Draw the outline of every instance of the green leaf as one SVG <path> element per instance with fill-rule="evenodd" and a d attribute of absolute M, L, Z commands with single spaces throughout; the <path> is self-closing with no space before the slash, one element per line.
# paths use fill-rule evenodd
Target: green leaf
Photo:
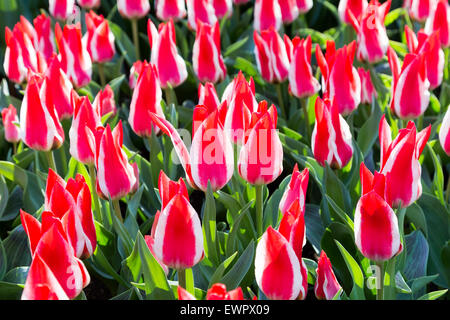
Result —
<path fill-rule="evenodd" d="M 317 274 L 316 275 L 317 263 L 316 261 L 306 258 L 302 258 L 302 260 L 306 267 L 308 272 L 308 283 L 312 285 L 314 285 L 316 280 Z"/>
<path fill-rule="evenodd" d="M 352 214 L 353 210 L 351 203 L 351 198 L 347 188 L 328 165 L 325 168 L 323 180 L 323 184 L 325 188 L 327 199 L 332 199 L 335 204 L 345 212 Z"/>
<path fill-rule="evenodd" d="M 431 292 L 426 294 L 419 298 L 417 299 L 420 300 L 435 300 L 439 298 L 445 294 L 447 293 L 448 289 L 444 289 L 446 290 L 440 290 Z"/>
<path fill-rule="evenodd" d="M 412 280 L 426 275 L 426 269 L 428 261 L 429 248 L 426 239 L 420 231 L 417 230 L 405 236 L 406 258 L 405 265 L 403 269 L 403 273 L 407 279 Z"/>
<path fill-rule="evenodd" d="M 255 251 L 255 245 L 253 239 L 230 270 L 222 279 L 222 283 L 226 285 L 227 290 L 232 290 L 238 287 L 245 276 L 249 270 L 253 263 Z"/>
<path fill-rule="evenodd" d="M 238 50 L 243 46 L 244 46 L 247 41 L 248 41 L 248 37 L 244 37 L 244 38 L 235 42 L 229 46 L 228 46 L 223 55 L 225 57 L 232 55 L 233 53 L 237 53 Z"/>
<path fill-rule="evenodd" d="M 21 285 L 5 282 L 0 281 L 0 300 L 20 300 L 23 289 Z"/>
<path fill-rule="evenodd" d="M 238 252 L 237 251 L 231 255 L 219 265 L 213 274 L 210 278 L 208 287 L 209 289 L 212 285 L 221 281 L 223 274 L 228 267 L 230 265 L 237 255 Z"/>
<path fill-rule="evenodd" d="M 250 201 L 240 210 L 237 217 L 234 221 L 231 227 L 228 238 L 226 244 L 226 255 L 229 256 L 236 250 L 236 248 L 238 237 L 241 232 L 241 222 L 245 216 L 249 219 L 248 214 L 248 210 L 253 203 L 253 201 Z"/>
<path fill-rule="evenodd" d="M 135 48 L 132 41 L 131 41 L 126 32 L 125 32 L 121 29 L 119 25 L 116 24 L 109 20 L 108 22 L 111 30 L 115 38 L 115 41 L 120 51 L 125 57 L 125 58 L 130 66 L 137 60 L 136 55 Z"/>
<path fill-rule="evenodd" d="M 408 218 L 411 223 L 413 223 L 415 228 L 419 229 L 423 232 L 425 236 L 428 236 L 428 229 L 426 219 L 423 211 L 420 206 L 417 205 L 417 203 L 412 203 L 406 210 L 406 217 Z"/>
<path fill-rule="evenodd" d="M 364 277 L 362 272 L 358 264 L 354 259 L 348 252 L 339 242 L 340 241 L 334 240 L 339 249 L 350 273 L 352 277 L 354 283 L 353 288 L 350 294 L 351 299 L 363 300 L 365 299 L 364 292 Z"/>
<path fill-rule="evenodd" d="M 206 244 L 205 249 L 205 255 L 213 264 L 217 266 L 219 264 L 218 251 L 217 235 L 216 226 L 216 211 L 215 200 L 213 194 L 212 188 L 209 180 L 207 189 L 202 222 L 202 226 L 204 243 Z"/>
<path fill-rule="evenodd" d="M 330 204 L 340 221 L 343 222 L 353 233 L 354 228 L 354 224 L 352 219 L 335 203 L 333 199 L 326 194 L 324 195 L 326 200 L 329 204 Z"/>
<path fill-rule="evenodd" d="M 92 264 L 100 274 L 107 278 L 111 279 L 112 278 L 116 280 L 117 282 L 126 287 L 130 287 L 130 284 L 117 273 L 111 265 L 100 246 L 97 246 L 96 249 L 91 257 L 93 263 Z"/>
<path fill-rule="evenodd" d="M 438 198 L 443 206 L 444 204 L 445 206 L 444 192 L 443 194 L 444 186 L 444 177 L 443 173 L 440 159 L 435 153 L 428 143 L 426 144 L 428 152 L 431 154 L 433 160 L 435 171 L 434 177 L 433 180 L 433 189 L 434 193 Z"/>
<path fill-rule="evenodd" d="M 9 270 L 21 266 L 26 266 L 30 265 L 31 261 L 31 255 L 28 242 L 28 237 L 23 228 L 21 224 L 11 231 L 7 238 L 3 240 L 3 244 L 6 255 L 7 265 L 8 263 L 7 270 Z"/>
<path fill-rule="evenodd" d="M 404 13 L 405 9 L 403 8 L 398 8 L 391 11 L 386 15 L 384 23 L 386 25 L 384 26 L 388 26 L 399 19 Z"/>
<path fill-rule="evenodd" d="M 371 115 L 359 130 L 357 137 L 357 143 L 360 148 L 365 158 L 371 150 L 373 145 L 378 137 L 378 129 L 380 121 L 382 115 L 381 110 L 376 99 L 374 99 L 372 107 L 373 111 Z"/>
<path fill-rule="evenodd" d="M 5 248 L 4 248 L 2 240 L 0 238 L 0 280 L 2 280 L 7 270 L 7 258 Z"/>
<path fill-rule="evenodd" d="M 321 249 L 321 245 L 320 243 L 325 230 L 319 211 L 320 211 L 320 207 L 316 205 L 310 204 L 305 204 L 305 220 L 306 236 L 308 240 L 317 254 L 320 254 Z"/>
<path fill-rule="evenodd" d="M 28 273 L 29 268 L 28 266 L 26 267 L 17 267 L 10 270 L 6 273 L 3 279 L 3 281 L 11 283 L 20 284 L 25 284 Z"/>
<path fill-rule="evenodd" d="M 123 258 L 127 257 L 130 255 L 133 248 L 133 242 L 127 230 L 122 222 L 117 218 L 115 214 L 111 214 L 113 225 L 113 227 L 116 232 L 118 236 L 118 240 L 119 248 L 121 247 L 125 250 L 123 254 Z M 112 207 L 111 201 L 110 203 L 110 207 Z M 119 252 L 121 251 L 120 249 Z"/>
<path fill-rule="evenodd" d="M 412 291 L 410 287 L 407 284 L 400 272 L 399 270 L 396 274 L 395 279 L 395 285 L 397 289 L 400 293 L 404 293 L 408 294 L 412 293 Z"/>

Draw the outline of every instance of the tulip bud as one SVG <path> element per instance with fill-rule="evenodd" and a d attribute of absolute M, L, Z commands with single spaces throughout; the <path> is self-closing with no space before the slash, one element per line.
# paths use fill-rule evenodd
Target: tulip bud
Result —
<path fill-rule="evenodd" d="M 56 38 L 61 58 L 61 67 L 75 86 L 80 87 L 87 85 L 90 82 L 92 73 L 92 61 L 86 47 L 86 44 L 82 42 L 81 27 L 80 23 L 73 25 L 65 25 L 63 31 L 57 22 L 55 29 Z"/>
<path fill-rule="evenodd" d="M 298 169 L 298 165 L 295 164 L 289 184 L 284 193 L 280 201 L 279 209 L 283 214 L 287 212 L 296 199 L 299 201 L 300 210 L 303 214 L 305 210 L 305 204 L 306 194 L 309 177 L 309 171 L 306 167 L 301 173 Z"/>
<path fill-rule="evenodd" d="M 178 86 L 184 82 L 187 78 L 187 71 L 185 61 L 177 52 L 175 30 L 173 20 L 170 20 L 166 23 L 161 23 L 159 26 L 159 32 L 149 18 L 148 23 L 148 35 L 151 48 L 151 63 L 155 65 L 158 70 L 159 79 L 162 88 L 166 88 L 170 85 L 173 88 Z"/>
<path fill-rule="evenodd" d="M 442 147 L 445 152 L 449 157 L 450 155 L 450 108 L 448 108 L 442 121 L 442 124 L 439 133 L 439 140 Z"/>
<path fill-rule="evenodd" d="M 296 20 L 299 15 L 299 9 L 297 5 L 297 0 L 278 0 L 279 5 L 281 10 L 282 22 L 285 24 L 289 24 Z"/>
<path fill-rule="evenodd" d="M 78 5 L 79 5 L 85 9 L 87 10 L 99 8 L 101 3 L 101 0 L 77 0 Z"/>
<path fill-rule="evenodd" d="M 163 21 L 167 21 L 172 19 L 176 21 L 183 19 L 186 15 L 185 1 L 181 0 L 155 0 L 155 5 L 156 15 L 158 19 Z"/>
<path fill-rule="evenodd" d="M 351 23 L 350 12 L 357 20 L 362 15 L 363 11 L 365 11 L 368 5 L 367 0 L 340 0 L 338 8 L 338 11 L 340 19 L 345 23 L 349 24 Z"/>
<path fill-rule="evenodd" d="M 326 254 L 322 249 L 318 262 L 318 266 L 316 270 L 317 275 L 316 280 L 314 287 L 315 294 L 317 299 L 321 299 L 332 300 L 338 292 L 342 289 L 336 278 L 336 277 L 333 271 L 331 263 Z"/>
<path fill-rule="evenodd" d="M 443 48 L 450 47 L 450 6 L 447 0 L 437 0 L 425 24 L 425 32 L 429 35 L 438 30 L 439 30 L 440 42 Z"/>
<path fill-rule="evenodd" d="M 5 140 L 11 143 L 16 143 L 20 141 L 20 135 L 19 128 L 15 125 L 19 123 L 19 120 L 17 116 L 17 112 L 15 108 L 11 103 L 8 108 L 4 108 L 1 112 L 3 124 L 5 132 Z"/>
<path fill-rule="evenodd" d="M 229 291 L 227 291 L 226 285 L 225 285 L 221 283 L 214 283 L 208 290 L 206 296 L 206 300 L 244 300 L 243 293 L 241 287 L 239 287 L 233 290 Z"/>
<path fill-rule="evenodd" d="M 232 0 L 213 0 L 213 5 L 215 12 L 216 17 L 220 19 L 224 18 L 229 17 L 233 14 L 233 4 Z"/>
<path fill-rule="evenodd" d="M 242 178 L 253 185 L 257 185 L 268 184 L 274 181 L 281 173 L 283 169 L 283 149 L 276 130 L 277 118 L 277 111 L 274 105 L 267 109 L 267 101 L 261 101 L 258 107 L 258 111 L 252 114 L 251 121 L 248 130 L 248 137 L 246 132 L 244 144 L 239 154 L 238 167 L 239 173 Z"/>
<path fill-rule="evenodd" d="M 434 1 L 436 0 L 412 0 L 410 1 L 409 10 L 409 14 L 412 19 L 422 22 L 425 21 L 430 14 L 432 10 Z"/>
<path fill-rule="evenodd" d="M 207 82 L 206 81 L 205 85 L 199 84 L 198 90 L 198 94 L 199 100 L 198 105 L 203 105 L 207 106 L 208 109 L 216 109 L 219 107 L 220 103 L 216 90 L 213 83 Z"/>
<path fill-rule="evenodd" d="M 315 105 L 315 110 L 316 120 L 311 140 L 313 153 L 316 160 L 324 167 L 326 161 L 331 168 L 342 169 L 351 160 L 353 152 L 352 141 L 352 136 L 348 125 L 342 116 L 338 113 L 338 108 L 335 102 L 333 103 L 327 99 L 323 100 L 318 96 Z"/>
<path fill-rule="evenodd" d="M 198 300 L 193 295 L 186 290 L 184 289 L 180 286 L 178 286 L 177 289 L 178 296 L 178 300 Z"/>
<path fill-rule="evenodd" d="M 46 14 L 41 14 L 34 19 L 33 22 L 36 33 L 35 47 L 38 51 L 42 53 L 46 60 L 50 59 L 55 51 L 56 51 L 56 47 L 54 39 L 54 34 L 52 29 L 50 17 L 45 15 Z"/>
<path fill-rule="evenodd" d="M 361 103 L 366 104 L 372 104 L 374 98 L 376 98 L 378 94 L 377 93 L 372 82 L 371 77 L 370 70 L 363 70 L 365 69 L 360 67 L 359 69 L 358 67 L 358 73 L 361 80 Z"/>
<path fill-rule="evenodd" d="M 289 62 L 287 50 L 283 40 L 273 27 L 270 27 L 270 29 L 262 31 L 260 36 L 255 30 L 253 36 L 255 44 L 255 48 L 254 51 L 258 68 L 259 71 L 264 80 L 273 83 L 278 83 L 282 82 L 288 78 L 289 68 Z"/>
<path fill-rule="evenodd" d="M 114 96 L 114 92 L 108 83 L 103 90 L 100 90 L 95 98 L 93 103 L 93 107 L 96 111 L 97 114 L 101 117 L 102 117 L 107 114 L 113 112 L 111 113 L 116 114 L 116 108 Z"/>
<path fill-rule="evenodd" d="M 193 30 L 198 31 L 198 20 L 204 24 L 214 25 L 217 21 L 217 16 L 216 16 L 213 4 L 213 0 L 186 0 L 187 7 L 188 23 L 188 27 Z"/>
<path fill-rule="evenodd" d="M 49 0 L 49 11 L 52 16 L 59 20 L 63 21 L 73 14 L 75 7 L 75 0 Z"/>
<path fill-rule="evenodd" d="M 27 75 L 27 68 L 22 57 L 20 45 L 18 41 L 14 36 L 12 31 L 7 27 L 5 27 L 5 36 L 6 48 L 4 61 L 3 68 L 8 78 L 12 81 L 19 84 L 23 82 Z"/>
<path fill-rule="evenodd" d="M 224 63 L 220 48 L 220 27 L 217 21 L 213 26 L 197 21 L 197 31 L 193 49 L 193 68 L 200 82 L 210 82 L 215 83 L 223 80 L 226 75 L 226 67 Z"/>
<path fill-rule="evenodd" d="M 297 0 L 297 6 L 299 10 L 300 13 L 302 14 L 306 13 L 312 8 L 313 4 L 313 0 Z"/>
<path fill-rule="evenodd" d="M 127 19 L 140 19 L 147 15 L 150 10 L 150 5 L 149 0 L 117 0 L 117 4 L 119 12 L 121 16 Z"/>
<path fill-rule="evenodd" d="M 86 19 L 87 33 L 84 38 L 87 44 L 87 49 L 91 57 L 93 62 L 99 63 L 103 63 L 112 60 L 116 52 L 114 42 L 115 38 L 112 32 L 110 31 L 108 22 L 102 15 L 98 15 L 92 10 L 88 13 L 86 13 Z"/>
<path fill-rule="evenodd" d="M 255 32 L 261 32 L 268 29 L 273 28 L 275 32 L 281 28 L 282 22 L 282 14 L 280 6 L 278 0 L 256 0 L 254 7 L 254 20 L 253 25 Z"/>

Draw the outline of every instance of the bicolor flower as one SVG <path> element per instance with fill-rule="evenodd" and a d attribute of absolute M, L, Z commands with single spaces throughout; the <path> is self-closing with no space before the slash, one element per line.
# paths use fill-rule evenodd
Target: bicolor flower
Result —
<path fill-rule="evenodd" d="M 302 14 L 306 13 L 312 8 L 313 4 L 313 0 L 297 0 L 297 6 L 299 10 L 300 13 Z"/>
<path fill-rule="evenodd" d="M 238 170 L 240 175 L 243 179 L 251 184 L 256 185 L 268 184 L 274 181 L 281 173 L 283 169 L 283 148 L 276 129 L 277 121 L 277 110 L 273 104 L 269 109 L 266 101 L 261 101 L 258 106 L 258 111 L 253 113 L 252 112 L 250 124 L 246 131 L 244 143 L 239 155 L 238 164 Z"/>
<path fill-rule="evenodd" d="M 233 13 L 233 4 L 232 0 L 213 0 L 213 5 L 216 17 L 220 19 L 226 17 L 230 17 Z"/>
<path fill-rule="evenodd" d="M 282 19 L 283 24 L 289 24 L 296 20 L 300 13 L 297 4 L 297 0 L 278 0 L 278 3 L 280 7 Z"/>
<path fill-rule="evenodd" d="M 254 14 L 253 27 L 256 32 L 262 32 L 265 30 L 272 28 L 275 30 L 279 30 L 282 24 L 282 14 L 280 6 L 278 0 L 256 0 L 254 7 Z"/>
<path fill-rule="evenodd" d="M 351 23 L 350 12 L 356 19 L 360 19 L 359 18 L 366 9 L 368 5 L 368 4 L 367 0 L 340 0 L 338 8 L 338 11 L 340 19 L 345 23 L 349 24 Z"/>
<path fill-rule="evenodd" d="M 51 58 L 53 54 L 56 50 L 56 46 L 54 38 L 54 33 L 52 29 L 50 17 L 45 15 L 46 14 L 42 14 L 38 16 L 33 20 L 34 27 L 36 32 L 35 47 L 37 51 L 41 52 L 47 61 Z"/>
<path fill-rule="evenodd" d="M 227 292 L 227 288 L 225 284 L 219 283 L 214 283 L 207 291 L 206 296 L 206 300 L 244 300 L 243 293 L 241 287 L 239 287 L 233 290 Z"/>
<path fill-rule="evenodd" d="M 340 49 L 336 50 L 334 41 L 327 41 L 326 53 L 324 57 L 319 45 L 316 45 L 316 58 L 322 74 L 322 90 L 324 93 L 324 97 L 328 97 L 332 101 L 339 107 L 339 114 L 347 115 L 357 108 L 360 102 L 361 96 L 361 82 L 357 70 L 353 65 L 354 56 L 356 47 L 356 42 L 354 41 Z"/>
<path fill-rule="evenodd" d="M 198 105 L 203 105 L 207 106 L 208 109 L 214 109 L 219 108 L 220 104 L 220 102 L 215 88 L 213 83 L 207 82 L 204 85 L 200 83 L 198 89 L 198 94 L 199 100 Z"/>
<path fill-rule="evenodd" d="M 85 9 L 87 10 L 99 8 L 101 4 L 101 0 L 77 0 L 78 5 L 79 5 Z"/>
<path fill-rule="evenodd" d="M 354 229 L 356 245 L 363 255 L 369 259 L 375 261 L 384 261 L 390 259 L 402 250 L 397 218 L 394 211 L 385 199 L 385 188 L 388 187 L 388 182 L 383 174 L 377 172 L 373 175 L 366 167 L 363 162 L 361 163 L 360 172 L 362 190 L 361 195 L 356 207 L 354 221 Z"/>
<path fill-rule="evenodd" d="M 176 45 L 176 38 L 173 20 L 170 20 L 166 23 L 161 23 L 159 26 L 159 32 L 149 18 L 148 23 L 148 34 L 151 51 L 151 63 L 155 65 L 158 71 L 159 79 L 162 88 L 166 88 L 170 85 L 172 87 L 176 87 L 183 83 L 187 78 L 187 73 L 186 64 L 183 58 L 178 53 Z"/>
<path fill-rule="evenodd" d="M 450 156 L 450 108 L 448 108 L 446 112 L 442 121 L 442 124 L 439 133 L 439 139 L 441 146 L 447 155 Z"/>
<path fill-rule="evenodd" d="M 371 75 L 370 70 L 365 70 L 364 68 L 360 67 L 359 69 L 358 67 L 358 72 L 361 82 L 361 103 L 364 104 L 372 104 L 374 98 L 378 96 L 377 92 L 375 89 L 371 79 Z"/>
<path fill-rule="evenodd" d="M 210 82 L 215 83 L 223 80 L 226 75 L 226 69 L 221 52 L 220 43 L 220 27 L 218 21 L 213 25 L 203 23 L 198 20 L 197 23 L 197 30 L 193 50 L 193 68 L 196 75 L 200 82 Z"/>
<path fill-rule="evenodd" d="M 402 119 L 411 119 L 416 118 L 424 113 L 428 106 L 430 98 L 430 93 L 429 91 L 430 83 L 427 78 L 426 57 L 424 53 L 416 54 L 409 53 L 405 56 L 402 67 L 400 69 L 400 62 L 394 50 L 390 46 L 388 49 L 388 59 L 392 74 L 391 97 L 390 108 L 395 115 Z"/>
<path fill-rule="evenodd" d="M 25 81 L 27 76 L 27 67 L 24 62 L 21 52 L 20 42 L 15 38 L 12 31 L 7 27 L 5 27 L 5 38 L 6 48 L 3 66 L 4 71 L 9 80 L 19 84 Z"/>
<path fill-rule="evenodd" d="M 278 83 L 282 82 L 288 78 L 289 68 L 289 59 L 286 47 L 281 37 L 273 27 L 270 28 L 261 32 L 260 36 L 255 30 L 253 36 L 255 46 L 254 51 L 258 69 L 264 80 L 273 83 Z"/>
<path fill-rule="evenodd" d="M 105 129 L 100 129 L 101 131 L 97 133 L 96 167 L 97 171 L 97 192 L 102 198 L 106 199 L 111 198 L 112 200 L 119 199 L 131 192 L 136 183 L 136 178 L 133 166 L 128 163 L 128 159 L 126 154 L 122 148 L 123 144 L 123 132 L 122 123 L 120 120 L 112 132 L 109 123 Z"/>
<path fill-rule="evenodd" d="M 349 12 L 350 22 L 357 33 L 358 40 L 357 43 L 357 56 L 359 60 L 371 63 L 375 63 L 381 60 L 385 55 L 389 45 L 389 41 L 384 23 L 385 18 L 390 8 L 391 0 L 385 2 L 381 4 L 376 0 L 372 0 L 367 8 L 364 10 L 359 18 L 354 16 L 351 12 Z"/>
<path fill-rule="evenodd" d="M 422 22 L 426 20 L 430 14 L 433 8 L 434 2 L 437 0 L 411 0 L 409 6 L 409 14 L 412 19 Z"/>
<path fill-rule="evenodd" d="M 150 10 L 150 5 L 149 0 L 117 0 L 117 5 L 119 12 L 121 16 L 127 19 L 138 19 L 142 18 L 148 14 Z"/>
<path fill-rule="evenodd" d="M 189 28 L 198 32 L 198 20 L 204 24 L 214 25 L 217 21 L 217 16 L 216 16 L 213 4 L 213 0 L 186 0 L 188 20 L 188 26 Z"/>
<path fill-rule="evenodd" d="M 148 63 L 146 60 L 142 61 L 138 60 L 139 61 L 134 62 L 130 70 L 129 81 L 129 85 L 131 89 L 134 89 L 137 83 L 139 76 L 144 68 Z"/>
<path fill-rule="evenodd" d="M 387 202 L 391 207 L 395 208 L 399 206 L 407 207 L 417 200 L 422 195 L 421 174 L 421 166 L 419 162 L 419 158 L 429 138 L 431 131 L 431 125 L 416 134 L 416 126 L 410 120 L 406 128 L 400 129 L 396 138 L 392 140 L 390 128 L 383 114 L 379 128 L 379 137 L 381 153 L 380 158 L 380 173 L 385 176 L 386 184 L 385 198 Z"/>
<path fill-rule="evenodd" d="M 109 113 L 116 114 L 117 110 L 116 109 L 115 99 L 114 96 L 114 92 L 109 84 L 107 84 L 103 90 L 100 90 L 94 100 L 93 104 L 92 104 L 98 115 L 101 117 Z"/>
<path fill-rule="evenodd" d="M 427 19 L 425 25 L 425 32 L 429 35 L 438 30 L 439 31 L 441 46 L 445 48 L 450 46 L 450 6 L 447 0 L 437 0 L 433 9 Z"/>
<path fill-rule="evenodd" d="M 316 270 L 317 275 L 314 287 L 314 290 L 316 298 L 321 300 L 324 299 L 328 300 L 332 300 L 338 292 L 342 289 L 333 271 L 331 263 L 325 252 L 322 249 L 318 262 L 318 266 Z"/>
<path fill-rule="evenodd" d="M 344 119 L 339 113 L 335 100 L 333 103 L 328 99 L 323 100 L 318 96 L 315 105 L 315 110 L 316 120 L 311 139 L 312 148 L 314 156 L 318 163 L 324 167 L 326 162 L 331 168 L 342 169 L 351 159 L 353 154 L 352 137 L 349 126 Z"/>
<path fill-rule="evenodd" d="M 87 49 L 91 57 L 93 62 L 99 63 L 103 63 L 112 60 L 116 52 L 114 42 L 115 38 L 109 27 L 109 23 L 102 15 L 98 15 L 92 10 L 88 13 L 86 13 L 86 19 L 87 33 L 84 38 L 84 41 L 86 41 Z"/>
<path fill-rule="evenodd" d="M 49 0 L 49 11 L 52 16 L 59 20 L 64 21 L 72 15 L 75 9 L 75 0 Z"/>
<path fill-rule="evenodd" d="M 158 135 L 159 129 L 153 125 L 153 122 L 151 117 L 151 113 L 155 113 L 164 119 L 164 114 L 161 107 L 162 93 L 161 86 L 160 88 L 158 73 L 155 65 L 144 63 L 145 64 L 141 73 L 138 79 L 137 84 L 133 92 L 132 98 L 130 106 L 130 111 L 128 121 L 131 127 L 136 134 L 142 137 L 150 137 L 152 133 L 152 130 L 157 130 L 154 132 Z"/>
<path fill-rule="evenodd" d="M 55 34 L 58 46 L 60 52 L 61 66 L 63 70 L 67 75 L 73 84 L 77 87 L 82 87 L 86 85 L 90 82 L 92 73 L 92 61 L 86 46 L 82 41 L 81 26 L 80 22 L 75 25 L 65 25 L 63 31 L 57 22 L 55 29 Z"/>
<path fill-rule="evenodd" d="M 156 15 L 158 19 L 163 21 L 167 21 L 172 19 L 176 21 L 183 19 L 186 15 L 186 8 L 184 0 L 155 0 L 155 5 Z"/>
<path fill-rule="evenodd" d="M 8 107 L 1 110 L 2 120 L 4 128 L 5 134 L 5 140 L 11 143 L 16 143 L 20 141 L 20 134 L 19 129 L 16 124 L 18 124 L 19 120 L 17 116 L 17 111 L 15 107 L 11 104 Z"/>
<path fill-rule="evenodd" d="M 312 73 L 311 60 L 311 37 L 309 36 L 305 39 L 300 39 L 299 37 L 295 37 L 292 41 L 285 35 L 285 43 L 287 43 L 287 47 L 292 47 L 292 50 L 287 50 L 290 62 L 288 77 L 289 81 L 289 92 L 299 98 L 308 97 L 313 95 L 319 91 L 321 86 Z"/>
<path fill-rule="evenodd" d="M 306 195 L 309 178 L 309 172 L 308 168 L 306 168 L 300 172 L 296 163 L 291 176 L 289 184 L 284 192 L 279 205 L 279 209 L 283 214 L 287 212 L 295 200 L 299 201 L 300 210 L 303 214 L 305 210 L 305 205 Z"/>
<path fill-rule="evenodd" d="M 179 180 L 178 187 L 173 184 L 171 185 L 164 173 L 161 173 L 159 184 L 161 199 L 163 199 L 162 210 L 158 218 L 154 233 L 154 241 L 153 248 L 155 255 L 159 260 L 170 268 L 178 269 L 183 269 L 190 268 L 198 263 L 204 256 L 202 227 L 197 213 L 190 203 L 183 180 Z"/>

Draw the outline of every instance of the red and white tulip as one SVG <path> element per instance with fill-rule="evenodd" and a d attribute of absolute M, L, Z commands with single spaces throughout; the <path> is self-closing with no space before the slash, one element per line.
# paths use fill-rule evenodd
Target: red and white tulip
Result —
<path fill-rule="evenodd" d="M 9 107 L 2 109 L 1 113 L 5 134 L 5 140 L 11 143 L 16 143 L 20 141 L 20 134 L 19 129 L 16 124 L 18 124 L 19 120 L 17 116 L 17 111 L 15 107 L 11 104 Z"/>
<path fill-rule="evenodd" d="M 87 33 L 84 38 L 86 42 L 88 51 L 92 59 L 92 62 L 100 63 L 104 63 L 112 60 L 116 52 L 114 42 L 115 38 L 109 27 L 109 23 L 102 15 L 98 15 L 92 10 L 88 13 L 86 13 L 86 19 Z"/>
<path fill-rule="evenodd" d="M 333 271 L 331 263 L 325 252 L 322 249 L 318 262 L 318 266 L 316 270 L 316 279 L 314 287 L 314 291 L 317 299 L 321 299 L 332 300 L 338 292 L 342 289 Z"/>

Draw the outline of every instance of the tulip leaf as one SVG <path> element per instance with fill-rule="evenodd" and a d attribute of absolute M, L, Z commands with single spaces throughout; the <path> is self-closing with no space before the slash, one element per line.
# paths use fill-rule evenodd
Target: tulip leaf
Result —
<path fill-rule="evenodd" d="M 365 300 L 364 289 L 364 277 L 362 272 L 358 264 L 355 260 L 350 254 L 339 242 L 340 241 L 334 240 L 343 257 L 349 271 L 352 277 L 354 283 L 353 288 L 350 294 L 350 298 L 360 300 Z"/>
<path fill-rule="evenodd" d="M 448 289 L 444 289 L 446 290 L 440 290 L 431 292 L 426 294 L 419 298 L 417 299 L 420 300 L 435 300 L 439 298 L 448 292 Z"/>
<path fill-rule="evenodd" d="M 4 248 L 2 240 L 0 238 L 0 280 L 2 280 L 7 270 L 7 258 L 5 248 Z"/>
<path fill-rule="evenodd" d="M 326 200 L 329 204 L 330 204 L 340 221 L 343 222 L 353 233 L 354 228 L 354 224 L 352 219 L 335 203 L 333 199 L 326 194 L 324 195 Z"/>
<path fill-rule="evenodd" d="M 206 198 L 203 210 L 202 226 L 204 243 L 207 244 L 204 246 L 205 250 L 205 255 L 215 266 L 219 265 L 218 250 L 217 236 L 216 223 L 216 211 L 215 200 L 213 194 L 212 188 L 210 183 L 208 180 L 208 185 L 206 193 Z"/>
<path fill-rule="evenodd" d="M 428 243 L 423 235 L 419 230 L 415 230 L 415 231 L 405 236 L 406 258 L 405 264 L 403 269 L 403 273 L 407 279 L 412 280 L 426 275 L 429 251 Z"/>
<path fill-rule="evenodd" d="M 278 223 L 279 217 L 279 204 L 288 185 L 290 181 L 291 175 L 290 175 L 283 179 L 276 191 L 272 193 L 272 194 L 266 203 L 265 203 L 263 219 L 263 230 L 267 230 L 268 226 L 276 227 Z"/>
<path fill-rule="evenodd" d="M 3 244 L 6 255 L 7 267 L 7 271 L 17 267 L 30 265 L 31 261 L 31 255 L 28 242 L 28 237 L 23 228 L 22 225 L 19 225 L 11 231 L 6 239 L 3 240 Z"/>
<path fill-rule="evenodd" d="M 119 25 L 116 24 L 109 20 L 108 19 L 109 26 L 115 38 L 115 41 L 120 51 L 127 61 L 130 66 L 132 66 L 135 61 L 137 60 L 136 55 L 136 51 L 132 41 L 130 39 L 126 33 L 121 29 Z"/>
<path fill-rule="evenodd" d="M 433 162 L 435 170 L 433 181 L 433 189 L 434 193 L 440 201 L 442 205 L 445 205 L 444 192 L 443 194 L 444 186 L 444 177 L 440 158 L 437 156 L 432 147 L 427 143 L 427 149 L 431 155 Z"/>
<path fill-rule="evenodd" d="M 418 203 L 412 203 L 406 210 L 406 216 L 410 222 L 414 225 L 415 229 L 420 229 L 426 237 L 427 235 L 428 237 L 428 229 L 426 219 L 423 211 L 419 205 L 416 204 Z"/>
<path fill-rule="evenodd" d="M 348 190 L 343 183 L 337 176 L 335 172 L 327 165 L 325 169 L 323 180 L 323 185 L 325 188 L 325 195 L 328 201 L 331 199 L 333 204 L 331 208 L 335 209 L 330 211 L 334 211 L 340 216 L 341 216 L 336 207 L 340 208 L 352 216 L 353 214 L 353 208 L 351 204 L 351 199 Z"/>
<path fill-rule="evenodd" d="M 209 289 L 213 284 L 220 282 L 225 271 L 235 258 L 236 257 L 238 252 L 236 251 L 221 263 L 215 271 L 210 278 L 208 286 Z"/>
<path fill-rule="evenodd" d="M 314 250 L 319 255 L 321 250 L 321 246 L 320 242 L 325 231 L 322 220 L 319 213 L 320 209 L 319 206 L 311 204 L 305 204 L 305 220 L 306 236 L 308 240 L 311 244 Z"/>
<path fill-rule="evenodd" d="M 231 255 L 236 249 L 237 238 L 241 232 L 241 223 L 244 217 L 248 217 L 248 210 L 253 203 L 253 201 L 248 202 L 239 212 L 237 217 L 234 221 L 231 227 L 226 244 L 226 256 L 230 257 Z"/>
<path fill-rule="evenodd" d="M 91 265 L 99 274 L 108 279 L 115 279 L 117 282 L 126 287 L 130 287 L 130 284 L 117 273 L 112 266 L 103 252 L 100 246 L 97 247 L 94 253 L 91 257 L 92 261 Z"/>
<path fill-rule="evenodd" d="M 0 300 L 20 300 L 23 289 L 22 285 L 17 284 L 0 281 Z"/>
<path fill-rule="evenodd" d="M 404 13 L 405 9 L 403 8 L 398 8 L 393 10 L 388 13 L 387 14 L 384 21 L 385 26 L 388 26 L 399 19 Z"/>
<path fill-rule="evenodd" d="M 367 120 L 359 130 L 357 137 L 357 143 L 360 148 L 365 158 L 371 150 L 373 145 L 378 137 L 378 129 L 380 121 L 382 115 L 381 110 L 376 99 L 374 99 L 372 106 L 372 112 L 370 116 Z M 357 165 L 359 169 L 359 164 L 357 164 Z"/>
<path fill-rule="evenodd" d="M 312 285 L 314 285 L 316 280 L 317 275 L 316 272 L 317 266 L 317 262 L 313 260 L 306 258 L 302 258 L 302 260 L 306 267 L 308 272 L 308 283 Z"/>
<path fill-rule="evenodd" d="M 4 275 L 3 281 L 12 283 L 21 284 L 25 284 L 29 269 L 28 265 L 27 267 L 17 267 L 10 270 Z"/>
<path fill-rule="evenodd" d="M 236 262 L 231 268 L 225 275 L 222 279 L 221 282 L 227 286 L 227 290 L 232 290 L 238 287 L 250 269 L 254 262 L 255 244 L 253 239 Z"/>

